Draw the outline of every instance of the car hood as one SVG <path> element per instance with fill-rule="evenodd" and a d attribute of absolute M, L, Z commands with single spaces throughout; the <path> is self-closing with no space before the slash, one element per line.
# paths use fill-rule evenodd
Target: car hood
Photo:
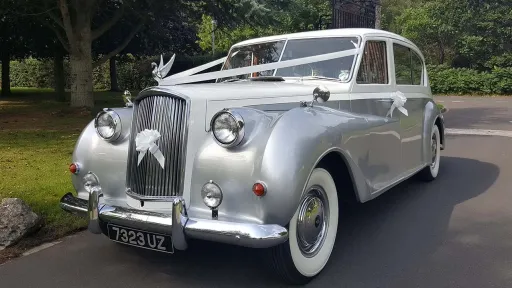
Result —
<path fill-rule="evenodd" d="M 271 111 L 275 113 L 280 113 L 298 106 L 300 101 L 311 101 L 313 98 L 313 91 L 317 86 L 322 85 L 328 88 L 331 93 L 331 98 L 335 98 L 335 95 L 344 94 L 348 93 L 350 84 L 321 80 L 308 80 L 304 81 L 290 80 L 282 82 L 243 81 L 237 82 L 215 83 L 190 84 L 170 86 L 159 86 L 148 89 L 167 93 L 180 95 L 189 99 L 191 103 L 190 118 L 191 123 L 198 123 L 202 122 L 206 131 L 209 130 L 210 121 L 214 114 L 221 110 L 226 108 L 243 107 L 249 107 L 265 111 Z"/>
<path fill-rule="evenodd" d="M 189 84 L 170 86 L 157 86 L 161 88 L 187 96 L 193 101 L 203 99 L 210 101 L 235 100 L 284 97 L 311 96 L 315 87 L 322 85 L 328 87 L 332 93 L 339 93 L 348 92 L 349 84 L 329 81 L 308 80 L 306 81 L 289 80 L 282 82 L 245 81 L 236 82 L 218 83 Z"/>

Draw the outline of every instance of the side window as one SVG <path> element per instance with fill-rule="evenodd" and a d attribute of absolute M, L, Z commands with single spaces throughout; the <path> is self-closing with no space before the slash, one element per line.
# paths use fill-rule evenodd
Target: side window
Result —
<path fill-rule="evenodd" d="M 418 54 L 411 50 L 412 54 L 412 79 L 413 85 L 423 85 L 423 63 L 421 59 Z"/>
<path fill-rule="evenodd" d="M 423 85 L 423 63 L 419 55 L 410 49 L 404 46 L 394 43 L 393 46 L 394 59 L 396 84 L 399 85 Z"/>
<path fill-rule="evenodd" d="M 387 64 L 386 41 L 367 41 L 364 50 L 360 66 L 356 80 L 358 84 L 388 84 L 388 69 Z"/>
<path fill-rule="evenodd" d="M 410 49 L 401 45 L 393 44 L 394 59 L 395 69 L 396 84 L 401 85 L 412 85 L 411 64 L 411 58 Z"/>

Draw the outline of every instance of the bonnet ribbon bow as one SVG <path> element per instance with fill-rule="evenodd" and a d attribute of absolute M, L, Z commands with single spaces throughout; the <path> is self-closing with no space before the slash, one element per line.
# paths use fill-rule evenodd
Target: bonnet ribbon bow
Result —
<path fill-rule="evenodd" d="M 165 158 L 159 148 L 155 142 L 161 137 L 159 131 L 146 129 L 137 134 L 135 141 L 136 143 L 136 151 L 139 151 L 138 160 L 138 166 L 148 151 L 154 156 L 162 168 L 164 169 L 165 162 Z"/>

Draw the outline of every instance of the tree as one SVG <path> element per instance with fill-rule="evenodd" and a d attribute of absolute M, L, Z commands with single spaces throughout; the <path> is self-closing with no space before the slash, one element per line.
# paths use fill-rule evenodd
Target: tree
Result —
<path fill-rule="evenodd" d="M 174 1 L 139 0 L 40 0 L 36 1 L 27 0 L 16 2 L 22 4 L 35 15 L 45 14 L 47 26 L 52 28 L 56 36 L 70 55 L 71 77 L 71 106 L 76 107 L 84 106 L 92 107 L 94 103 L 93 94 L 92 72 L 94 68 L 104 63 L 127 47 L 130 42 L 144 26 L 148 22 L 154 21 L 159 22 L 166 19 L 173 23 L 184 22 L 201 15 L 198 11 L 208 11 L 218 19 L 219 23 L 233 23 L 241 20 L 250 21 L 260 16 L 259 13 L 265 9 L 257 0 L 225 0 L 193 1 L 178 0 Z M 93 52 L 93 42 L 98 40 L 122 20 L 125 19 L 121 36 L 115 37 L 122 40 L 109 51 L 95 56 Z"/>
<path fill-rule="evenodd" d="M 274 1 L 266 0 L 265 5 L 268 9 L 263 11 L 266 17 L 258 17 L 258 22 L 245 22 L 241 25 L 234 27 L 220 24 L 215 30 L 215 44 L 216 48 L 225 51 L 232 45 L 238 42 L 252 38 L 288 33 L 311 30 L 319 30 L 328 28 L 331 23 L 332 12 L 331 1 L 327 0 L 294 0 Z M 198 29 L 198 42 L 200 46 L 204 51 L 208 51 L 212 49 L 212 36 L 213 26 L 211 22 L 212 18 L 210 15 L 203 15 L 201 23 Z"/>
<path fill-rule="evenodd" d="M 16 59 L 20 59 L 31 55 L 37 57 L 52 57 L 55 50 L 57 40 L 52 35 L 44 26 L 31 15 L 21 13 L 23 6 L 21 2 L 13 0 L 5 0 L 0 2 L 0 36 L 0 60 L 2 63 L 2 96 L 8 96 L 10 93 L 10 61 Z"/>

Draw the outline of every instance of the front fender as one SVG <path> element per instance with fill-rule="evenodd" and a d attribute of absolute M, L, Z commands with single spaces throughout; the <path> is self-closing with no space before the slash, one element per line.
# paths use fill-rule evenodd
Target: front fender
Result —
<path fill-rule="evenodd" d="M 79 163 L 80 169 L 78 174 L 72 175 L 72 183 L 80 198 L 88 200 L 88 194 L 83 187 L 82 178 L 90 171 L 97 175 L 106 197 L 113 198 L 123 198 L 125 191 L 126 169 L 130 130 L 132 121 L 132 108 L 117 108 L 113 110 L 121 117 L 122 133 L 119 139 L 112 143 L 106 141 L 99 137 L 94 126 L 94 120 L 89 123 L 84 129 L 80 135 L 75 146 L 72 158 L 73 163 Z"/>
<path fill-rule="evenodd" d="M 320 107 L 295 108 L 281 114 L 274 114 L 253 110 L 249 121 L 244 114 L 247 129 L 252 131 L 236 149 L 225 149 L 216 144 L 210 135 L 200 149 L 195 159 L 189 213 L 191 217 L 210 218 L 212 213 L 202 202 L 200 191 L 203 184 L 211 180 L 218 184 L 223 191 L 224 198 L 219 208 L 219 219 L 224 220 L 265 224 L 269 223 L 287 225 L 298 206 L 300 199 L 313 168 L 327 152 L 336 150 L 344 155 L 351 169 L 355 164 L 344 151 L 343 134 L 359 127 L 356 123 L 367 120 L 359 116 L 333 109 L 319 106 Z M 266 195 L 259 197 L 252 192 L 252 185 L 258 181 L 263 181 L 268 189 Z M 353 169 L 353 178 L 361 179 L 360 173 Z M 364 186 L 364 182 L 357 182 Z"/>

